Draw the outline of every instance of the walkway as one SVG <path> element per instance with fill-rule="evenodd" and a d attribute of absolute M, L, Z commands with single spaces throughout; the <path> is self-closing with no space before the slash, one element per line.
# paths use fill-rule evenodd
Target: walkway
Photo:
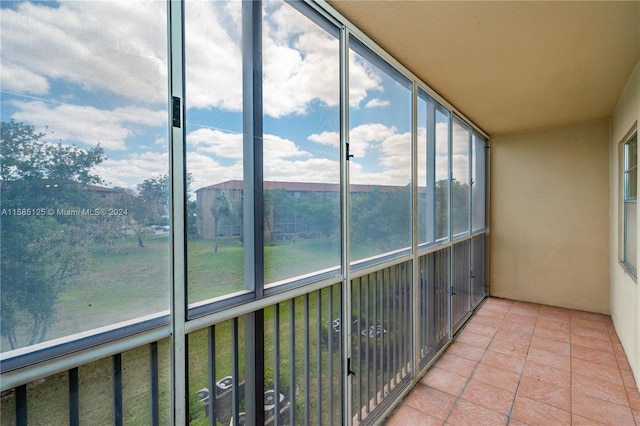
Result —
<path fill-rule="evenodd" d="M 387 422 L 386 426 L 435 425 L 586 425 L 607 424 L 619 426 L 640 424 L 640 394 L 610 317 L 605 315 L 495 298 L 489 298 L 443 355 L 409 394 Z"/>

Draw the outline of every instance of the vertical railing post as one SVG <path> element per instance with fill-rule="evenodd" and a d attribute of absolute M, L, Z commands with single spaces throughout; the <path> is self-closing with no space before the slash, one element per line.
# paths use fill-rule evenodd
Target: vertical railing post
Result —
<path fill-rule="evenodd" d="M 123 398 L 122 391 L 123 393 L 122 382 L 122 363 L 121 354 L 117 354 L 112 357 L 113 370 L 112 373 L 113 391 L 113 418 L 114 426 L 122 426 L 123 422 Z"/>
<path fill-rule="evenodd" d="M 79 413 L 79 387 L 78 368 L 76 367 L 68 370 L 69 392 L 69 426 L 79 426 L 80 422 Z"/>
<path fill-rule="evenodd" d="M 28 422 L 27 421 L 27 385 L 20 385 L 15 388 L 15 396 L 16 412 L 15 410 L 16 418 L 16 426 L 27 426 Z"/>
<path fill-rule="evenodd" d="M 216 402 L 217 398 L 216 371 L 216 330 L 215 326 L 210 326 L 208 329 L 207 350 L 208 358 L 208 385 L 209 393 L 208 408 L 209 426 L 216 426 L 217 422 L 217 411 Z"/>

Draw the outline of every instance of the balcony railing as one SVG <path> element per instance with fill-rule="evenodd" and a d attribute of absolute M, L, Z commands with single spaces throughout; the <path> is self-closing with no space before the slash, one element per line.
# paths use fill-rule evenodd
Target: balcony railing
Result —
<path fill-rule="evenodd" d="M 451 339 L 452 331 L 461 325 L 485 296 L 485 234 L 477 234 L 460 242 L 433 248 L 417 255 L 389 261 L 378 268 L 370 267 L 350 279 L 350 306 L 346 309 L 345 287 L 340 283 L 330 283 L 305 293 L 299 290 L 289 298 L 283 297 L 276 303 L 204 326 L 187 334 L 187 406 L 190 425 L 243 424 L 247 410 L 259 411 L 267 425 L 373 424 L 392 409 Z M 131 347 L 119 351 L 107 342 L 103 351 L 94 348 L 91 356 L 85 356 L 80 351 L 5 372 L 2 385 L 2 424 L 171 424 L 172 407 L 171 339 L 166 337 L 167 325 L 130 337 Z M 262 315 L 263 348 L 256 347 L 255 340 L 248 339 L 247 327 L 255 327 L 254 315 Z M 260 381 L 251 376 L 255 357 L 261 357 Z M 261 407 L 255 407 L 257 399 L 265 401 Z M 38 374 L 55 369 L 55 374 Z"/>

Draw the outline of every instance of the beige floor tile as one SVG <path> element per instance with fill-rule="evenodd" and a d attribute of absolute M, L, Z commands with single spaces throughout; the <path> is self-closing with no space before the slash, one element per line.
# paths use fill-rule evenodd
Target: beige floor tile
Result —
<path fill-rule="evenodd" d="M 521 379 L 518 389 L 518 395 L 569 412 L 571 411 L 571 386 L 558 386 L 532 376 L 526 376 Z"/>
<path fill-rule="evenodd" d="M 485 365 L 481 363 L 476 369 L 472 377 L 474 379 L 510 392 L 515 392 L 517 388 L 520 376 L 506 370 Z"/>
<path fill-rule="evenodd" d="M 477 405 L 465 400 L 460 399 L 456 403 L 447 420 L 447 424 L 454 425 L 460 425 L 464 426 L 469 425 L 506 425 L 508 420 L 507 416 L 500 414 L 481 406 Z"/>
<path fill-rule="evenodd" d="M 534 425 L 640 425 L 640 395 L 626 356 L 610 317 L 600 314 L 495 298 L 489 298 L 477 314 L 459 334 L 447 351 L 410 394 L 387 424 L 406 426 L 417 424 L 483 425 L 508 424 L 513 426 Z"/>
<path fill-rule="evenodd" d="M 499 368 L 501 368 L 516 374 L 521 374 L 526 358 L 521 356 L 509 355 L 489 350 L 487 350 L 480 362 L 483 364 Z"/>
<path fill-rule="evenodd" d="M 420 382 L 426 385 L 458 397 L 467 383 L 467 378 L 440 368 L 435 367 L 430 369 Z"/>
<path fill-rule="evenodd" d="M 477 362 L 468 360 L 449 353 L 446 353 L 436 362 L 435 367 L 452 372 L 464 377 L 470 378 L 478 364 Z"/>
<path fill-rule="evenodd" d="M 442 420 L 433 417 L 408 405 L 402 404 L 396 411 L 387 421 L 385 425 L 390 426 L 439 426 L 443 424 Z"/>
<path fill-rule="evenodd" d="M 474 403 L 489 409 L 498 413 L 507 415 L 510 413 L 515 395 L 515 393 L 472 379 L 467 384 L 460 398 Z"/>
<path fill-rule="evenodd" d="M 437 418 L 444 421 L 448 415 L 456 400 L 454 396 L 422 384 L 417 384 L 405 400 L 406 404 L 433 417 Z"/>
<path fill-rule="evenodd" d="M 572 392 L 572 411 L 577 415 L 609 425 L 632 425 L 635 421 L 630 407 L 618 405 L 607 401 L 577 392 Z"/>
<path fill-rule="evenodd" d="M 536 401 L 525 397 L 518 396 L 517 395 L 511 417 L 531 425 L 571 425 L 571 414 L 567 411 L 562 410 Z"/>

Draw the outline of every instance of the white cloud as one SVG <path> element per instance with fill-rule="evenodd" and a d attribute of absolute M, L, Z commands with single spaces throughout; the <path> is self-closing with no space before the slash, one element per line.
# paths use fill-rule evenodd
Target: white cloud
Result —
<path fill-rule="evenodd" d="M 338 132 L 324 131 L 319 134 L 313 134 L 308 137 L 308 140 L 324 145 L 338 148 L 340 144 L 340 135 Z"/>
<path fill-rule="evenodd" d="M 0 85 L 3 91 L 10 92 L 33 95 L 43 95 L 48 93 L 49 89 L 49 84 L 46 78 L 33 72 L 26 68 L 9 64 L 3 64 L 2 71 L 0 74 Z"/>
<path fill-rule="evenodd" d="M 396 131 L 395 127 L 388 127 L 385 125 L 377 123 L 368 123 L 351 129 L 349 137 L 349 142 L 350 154 L 357 158 L 360 158 L 364 157 L 369 149 L 374 148 L 383 141 L 391 136 L 395 135 Z"/>
<path fill-rule="evenodd" d="M 382 91 L 382 79 L 378 70 L 373 67 L 367 62 L 363 60 L 360 56 L 351 51 L 349 54 L 349 103 L 350 107 L 358 107 L 363 100 L 367 97 L 369 91 L 373 90 Z"/>
<path fill-rule="evenodd" d="M 144 105 L 166 102 L 167 76 L 166 5 L 161 1 L 129 1 L 85 2 L 63 2 L 55 7 L 39 4 L 23 3 L 14 8 L 4 8 L 1 15 L 2 39 L 3 88 L 20 94 L 42 95 L 49 94 L 58 82 L 72 83 L 91 93 L 103 92 Z M 307 113 L 312 102 L 317 101 L 324 106 L 335 107 L 339 106 L 339 44 L 337 40 L 286 3 L 266 3 L 263 31 L 264 114 L 273 117 Z M 188 108 L 220 108 L 227 111 L 242 111 L 241 2 L 204 2 L 190 1 L 185 3 L 186 85 L 186 104 Z M 351 71 L 350 104 L 357 107 L 370 90 L 381 90 L 381 78 L 375 69 L 351 55 Z M 61 99 L 70 94 L 55 94 Z"/>
<path fill-rule="evenodd" d="M 201 128 L 187 134 L 186 139 L 187 144 L 197 152 L 206 153 L 225 158 L 236 159 L 242 159 L 243 153 L 243 135 L 234 133 L 223 132 L 219 130 L 206 128 Z"/>
<path fill-rule="evenodd" d="M 265 169 L 272 164 L 278 159 L 301 157 L 311 157 L 310 153 L 301 150 L 293 141 L 274 135 L 264 135 L 263 148 L 263 160 L 265 167 Z"/>
<path fill-rule="evenodd" d="M 124 159 L 109 159 L 95 167 L 95 172 L 104 179 L 106 184 L 110 186 L 117 186 L 129 188 L 134 188 L 144 180 L 153 177 L 168 174 L 168 157 L 167 153 L 148 152 L 133 154 Z"/>
<path fill-rule="evenodd" d="M 338 40 L 304 17 L 290 5 L 282 4 L 265 20 L 270 24 L 263 26 L 264 113 L 273 117 L 280 117 L 291 114 L 306 114 L 310 102 L 316 99 L 326 106 L 335 107 L 339 105 L 339 44 Z"/>
<path fill-rule="evenodd" d="M 371 108 L 382 107 L 390 105 L 390 102 L 387 100 L 381 100 L 377 98 L 374 98 L 369 101 L 365 104 L 365 108 Z"/>
<path fill-rule="evenodd" d="M 279 181 L 292 181 L 303 182 L 326 183 L 339 183 L 340 171 L 340 165 L 339 161 L 320 158 L 314 158 L 296 161 L 291 161 L 280 158 L 271 160 L 269 167 L 265 166 L 264 175 L 264 180 Z"/>
<path fill-rule="evenodd" d="M 196 152 L 187 152 L 187 172 L 191 174 L 193 179 L 191 187 L 192 191 L 213 184 L 230 180 L 243 180 L 243 169 L 242 162 L 239 160 L 227 166 L 222 165 L 212 157 Z"/>
<path fill-rule="evenodd" d="M 45 125 L 52 134 L 48 136 L 48 139 L 79 142 L 91 146 L 101 145 L 104 149 L 121 150 L 126 149 L 125 140 L 133 135 L 137 126 L 142 125 L 156 127 L 161 127 L 167 123 L 167 113 L 163 110 L 154 111 L 135 107 L 118 108 L 112 111 L 99 109 L 89 106 L 82 106 L 66 104 L 51 105 L 41 101 L 24 102 L 20 101 L 14 101 L 10 103 L 19 110 L 11 116 L 16 120 L 30 124 L 42 130 Z"/>
<path fill-rule="evenodd" d="M 192 132 L 187 135 L 187 145 L 196 152 L 206 153 L 223 158 L 232 159 L 242 159 L 243 155 L 243 135 L 241 134 L 224 132 L 216 129 L 201 128 Z M 280 158 L 301 157 L 307 157 L 311 155 L 307 152 L 301 150 L 293 141 L 274 135 L 265 134 L 264 137 L 263 147 L 264 163 Z"/>
<path fill-rule="evenodd" d="M 384 169 L 390 170 L 391 169 L 401 170 L 405 177 L 410 174 L 411 166 L 411 132 L 399 133 L 386 138 L 382 141 L 380 149 L 381 153 L 381 158 L 380 163 Z"/>
<path fill-rule="evenodd" d="M 242 94 L 242 58 L 241 33 L 236 24 L 241 15 L 242 2 L 225 3 L 216 1 L 204 2 L 189 1 L 185 3 L 185 53 L 186 75 L 186 100 L 188 108 L 220 108 L 230 111 L 241 111 L 243 99 Z"/>
<path fill-rule="evenodd" d="M 16 9 L 3 8 L 0 17 L 2 29 L 2 52 L 3 72 L 5 67 L 29 70 L 31 83 L 22 87 L 13 86 L 13 90 L 23 93 L 44 93 L 42 79 L 61 80 L 77 84 L 89 92 L 103 90 L 130 99 L 148 102 L 165 102 L 167 77 L 166 54 L 166 5 L 161 2 L 118 1 L 102 2 L 78 2 L 64 2 L 57 7 L 27 3 L 20 3 Z"/>

